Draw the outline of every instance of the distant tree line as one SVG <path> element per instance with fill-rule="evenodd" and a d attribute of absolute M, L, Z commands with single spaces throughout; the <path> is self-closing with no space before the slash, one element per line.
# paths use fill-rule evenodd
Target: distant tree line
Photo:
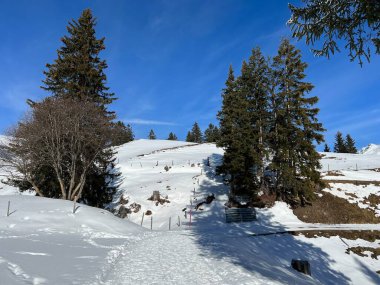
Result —
<path fill-rule="evenodd" d="M 196 121 L 193 125 L 192 129 L 187 133 L 186 140 L 187 142 L 204 143 L 215 143 L 219 140 L 220 136 L 219 128 L 211 123 L 208 126 L 206 130 L 205 130 L 203 134 L 197 122 Z"/>
<path fill-rule="evenodd" d="M 337 153 L 357 153 L 357 148 L 356 148 L 354 139 L 353 139 L 350 134 L 348 134 L 346 136 L 344 140 L 342 133 L 338 131 L 336 135 L 335 136 L 335 141 L 333 150 Z M 328 145 L 326 143 L 325 145 L 324 152 L 329 152 L 331 151 Z"/>
<path fill-rule="evenodd" d="M 285 38 L 281 43 L 276 56 L 271 59 L 264 56 L 259 48 L 254 48 L 248 61 L 243 61 L 240 76 L 236 77 L 231 66 L 222 96 L 222 107 L 217 116 L 220 123 L 220 137 L 217 141 L 217 145 L 225 150 L 223 162 L 218 171 L 229 176 L 231 193 L 248 195 L 256 199 L 260 190 L 275 194 L 277 199 L 284 200 L 295 206 L 302 204 L 313 196 L 314 190 L 323 185 L 318 169 L 320 156 L 316 150 L 314 144 L 322 142 L 324 129 L 316 117 L 320 109 L 314 107 L 318 100 L 317 96 L 306 96 L 313 88 L 312 84 L 304 81 L 307 64 L 301 60 L 301 53 Z"/>

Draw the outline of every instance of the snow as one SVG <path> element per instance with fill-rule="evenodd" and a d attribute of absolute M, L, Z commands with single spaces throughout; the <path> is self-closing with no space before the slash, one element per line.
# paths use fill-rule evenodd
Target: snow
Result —
<path fill-rule="evenodd" d="M 345 170 L 350 170 L 354 171 L 359 170 L 366 170 L 378 168 L 380 167 L 380 154 L 354 154 L 340 153 L 322 152 L 323 158 L 322 156 L 321 163 L 322 167 L 321 171 L 324 172 L 330 171 Z"/>
<path fill-rule="evenodd" d="M 360 240 L 351 241 L 337 237 L 323 238 L 309 238 L 278 233 L 296 230 L 337 229 L 345 230 L 360 229 L 380 230 L 378 224 L 342 225 L 307 224 L 300 221 L 285 203 L 277 202 L 274 207 L 257 211 L 258 220 L 250 223 L 225 223 L 224 204 L 227 200 L 228 187 L 224 185 L 221 177 L 215 175 L 215 168 L 221 160 L 224 151 L 211 144 L 191 144 L 183 142 L 152 140 L 137 140 L 117 148 L 118 168 L 122 173 L 120 189 L 111 205 L 117 211 L 121 194 L 128 199 L 127 207 L 135 202 L 141 205 L 141 211 L 131 214 L 125 219 L 119 219 L 107 211 L 82 205 L 73 215 L 73 202 L 20 195 L 0 195 L 0 260 L 0 284 L 207 284 L 380 284 L 380 277 L 374 272 L 380 269 L 380 261 L 346 252 L 348 246 L 379 247 L 379 241 L 371 242 Z M 378 180 L 378 173 L 369 169 L 380 167 L 379 157 L 375 155 L 326 154 L 322 161 L 322 165 L 341 171 L 346 180 L 364 179 L 374 181 Z M 364 187 L 344 183 L 346 193 L 356 193 L 359 202 L 370 193 L 377 194 L 377 186 L 371 185 Z M 292 269 L 290 263 L 293 258 L 310 260 L 312 276 L 306 276 Z M 148 200 L 153 191 L 158 191 L 171 202 L 160 205 Z M 202 210 L 195 211 L 194 206 L 212 192 L 216 197 L 211 204 L 201 206 Z M 334 183 L 330 191 L 337 195 L 342 184 Z M 7 201 L 11 201 L 11 215 L 6 217 Z M 142 213 L 151 210 L 153 215 L 145 216 L 141 227 Z M 358 169 L 349 169 L 358 164 Z M 257 236 L 264 233 L 273 235 Z M 169 232 L 169 220 L 172 226 Z M 167 172 L 165 166 L 171 167 Z"/>
<path fill-rule="evenodd" d="M 102 268 L 124 249 L 127 243 L 132 243 L 136 241 L 136 235 L 140 234 L 141 239 L 144 235 L 144 230 L 132 223 L 117 218 L 107 211 L 81 205 L 74 215 L 72 212 L 73 208 L 73 202 L 36 197 L 16 195 L 18 196 L 0 196 L 0 208 L 3 213 L 0 218 L 0 268 L 1 284 L 83 284 L 97 276 Z M 11 204 L 10 210 L 11 215 L 6 217 L 6 211 L 9 200 Z"/>
<path fill-rule="evenodd" d="M 369 144 L 369 145 L 363 148 L 359 151 L 359 153 L 367 155 L 380 155 L 380 145 L 376 144 Z"/>

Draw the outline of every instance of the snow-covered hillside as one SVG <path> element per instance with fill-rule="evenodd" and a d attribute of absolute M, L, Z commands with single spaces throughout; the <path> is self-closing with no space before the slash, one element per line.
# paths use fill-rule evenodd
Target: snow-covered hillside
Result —
<path fill-rule="evenodd" d="M 183 142 L 151 140 L 138 140 L 117 148 L 118 154 L 118 168 L 122 172 L 120 189 L 111 205 L 117 212 L 120 207 L 120 199 L 123 195 L 124 207 L 129 208 L 135 203 L 142 206 L 136 213 L 130 213 L 126 219 L 120 219 L 106 211 L 81 205 L 74 215 L 72 202 L 25 196 L 0 196 L 0 209 L 3 213 L 0 219 L 0 284 L 198 284 L 380 284 L 380 278 L 376 271 L 380 269 L 380 261 L 367 256 L 345 253 L 348 247 L 359 246 L 378 247 L 379 241 L 371 242 L 334 237 L 309 238 L 287 234 L 257 235 L 278 232 L 311 229 L 359 229 L 380 230 L 379 224 L 341 225 L 308 224 L 300 221 L 284 203 L 277 202 L 273 208 L 258 210 L 258 221 L 249 223 L 225 224 L 224 204 L 227 200 L 228 187 L 224 185 L 221 177 L 215 175 L 215 168 L 220 162 L 223 152 L 213 144 L 191 144 Z M 322 161 L 325 179 L 346 176 L 346 180 L 363 177 L 368 180 L 377 181 L 378 172 L 368 169 L 380 167 L 379 155 L 353 155 L 326 153 Z M 310 260 L 312 276 L 306 276 L 292 269 L 290 263 L 293 258 Z M 215 195 L 215 199 L 210 205 L 204 204 L 196 211 L 193 207 L 211 193 Z M 147 199 L 157 190 L 166 201 L 161 204 Z M 11 201 L 11 215 L 6 218 L 7 202 Z M 376 185 L 362 190 L 376 193 Z"/>
<path fill-rule="evenodd" d="M 369 145 L 361 149 L 360 152 L 361 154 L 372 155 L 380 155 L 380 145 L 376 144 L 369 144 Z"/>

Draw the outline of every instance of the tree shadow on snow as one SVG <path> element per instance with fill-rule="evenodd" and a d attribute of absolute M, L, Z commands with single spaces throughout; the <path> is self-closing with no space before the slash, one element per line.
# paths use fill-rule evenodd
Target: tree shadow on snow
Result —
<path fill-rule="evenodd" d="M 279 224 L 275 224 L 272 220 L 274 215 L 259 215 L 257 222 L 239 223 L 225 223 L 224 205 L 219 201 L 225 199 L 229 187 L 223 184 L 222 177 L 215 175 L 215 165 L 223 159 L 221 155 L 213 154 L 210 158 L 210 168 L 204 160 L 204 173 L 210 179 L 200 184 L 197 192 L 207 194 L 214 193 L 217 200 L 206 206 L 204 211 L 193 211 L 194 221 L 191 226 L 194 237 L 207 259 L 223 260 L 243 268 L 257 276 L 263 277 L 286 284 L 312 284 L 320 282 L 324 284 L 350 284 L 351 280 L 330 266 L 336 262 L 334 258 L 323 251 L 318 247 L 300 240 L 289 234 L 278 234 L 267 236 L 252 236 L 251 233 L 277 232 L 286 230 Z M 292 269 L 290 264 L 292 259 L 300 259 L 309 260 L 312 278 L 302 274 Z M 375 283 L 379 284 L 380 278 L 362 264 L 362 268 Z"/>

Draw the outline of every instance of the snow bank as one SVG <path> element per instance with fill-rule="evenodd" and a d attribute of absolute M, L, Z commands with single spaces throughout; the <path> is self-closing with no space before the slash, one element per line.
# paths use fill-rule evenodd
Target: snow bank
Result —
<path fill-rule="evenodd" d="M 26 196 L 0 196 L 0 210 L 2 214 L 0 218 L 0 268 L 1 284 L 85 284 L 89 281 L 95 281 L 101 278 L 102 274 L 123 251 L 126 244 L 135 242 L 136 238 L 144 234 L 143 229 L 125 220 L 118 219 L 110 213 L 101 209 L 80 205 L 75 214 L 73 214 L 73 203 L 68 201 Z M 8 201 L 10 201 L 10 216 L 6 216 Z"/>

